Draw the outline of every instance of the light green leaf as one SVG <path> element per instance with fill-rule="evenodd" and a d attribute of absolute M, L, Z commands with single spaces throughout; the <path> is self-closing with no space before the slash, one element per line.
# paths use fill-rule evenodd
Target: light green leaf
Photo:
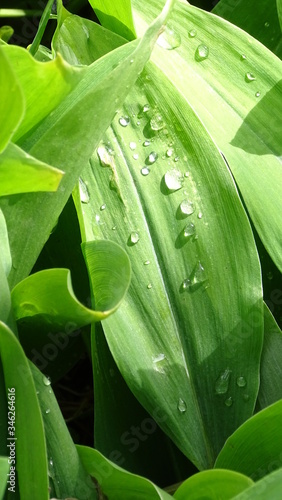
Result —
<path fill-rule="evenodd" d="M 139 500 L 167 500 L 172 498 L 170 495 L 156 486 L 149 480 L 126 471 L 105 458 L 103 455 L 96 450 L 85 446 L 78 445 L 77 450 L 81 460 L 87 472 L 97 480 L 103 492 L 109 500 L 131 500 L 135 498 Z"/>
<path fill-rule="evenodd" d="M 0 498 L 3 499 L 7 484 L 7 477 L 10 467 L 9 463 L 8 462 L 8 457 L 2 457 L 1 455 L 0 460 Z"/>
<path fill-rule="evenodd" d="M 265 304 L 264 309 L 264 340 L 261 361 L 261 376 L 260 387 L 258 395 L 258 399 L 259 409 L 263 409 L 282 398 L 282 365 L 281 361 L 282 357 L 282 333 L 274 318 Z"/>
<path fill-rule="evenodd" d="M 277 468 L 282 466 L 282 435 L 281 430 L 282 408 L 282 399 L 255 415 L 246 422 L 238 429 L 234 433 L 226 442 L 218 456 L 215 464 L 215 468 L 224 468 L 237 471 L 249 476 L 254 480 L 257 480 L 268 474 Z"/>
<path fill-rule="evenodd" d="M 280 500 L 282 493 L 282 469 L 273 472 L 256 483 L 250 488 L 233 498 L 233 500 Z"/>
<path fill-rule="evenodd" d="M 214 470 L 204 471 L 194 475 L 182 483 L 173 496 L 178 500 L 201 500 L 206 497 L 210 500 L 228 500 L 233 498 L 240 493 L 253 485 L 253 481 L 246 476 L 229 470 Z"/>
<path fill-rule="evenodd" d="M 29 192 L 44 191 L 56 191 L 63 175 L 62 171 L 52 167 L 26 153 L 20 148 L 11 142 L 0 156 L 0 196 Z"/>
<path fill-rule="evenodd" d="M 282 52 L 277 52 L 281 39 L 281 30 L 278 17 L 277 9 L 278 5 L 275 0 L 260 0 L 259 2 L 256 0 L 238 0 L 234 2 L 229 0 L 221 0 L 214 8 L 212 12 L 217 15 L 222 17 L 234 24 L 253 36 L 267 47 L 278 55 L 282 55 Z"/>
<path fill-rule="evenodd" d="M 0 29 L 0 39 L 5 42 L 7 43 L 13 34 L 14 32 L 13 28 L 10 26 L 1 26 Z"/>
<path fill-rule="evenodd" d="M 110 122 L 117 108 L 121 104 L 149 57 L 158 33 L 168 14 L 171 6 L 171 1 L 168 1 L 162 13 L 150 27 L 143 38 L 127 44 L 105 56 L 87 68 L 72 68 L 68 71 L 68 66 L 57 59 L 48 63 L 39 63 L 22 49 L 14 47 L 11 51 L 13 66 L 17 66 L 18 72 L 25 83 L 24 89 L 27 95 L 33 99 L 29 106 L 30 112 L 25 114 L 27 120 L 21 132 L 20 146 L 28 153 L 46 163 L 63 169 L 66 173 L 57 192 L 50 194 L 29 194 L 14 199 L 13 205 L 9 204 L 9 200 L 1 200 L 0 204 L 7 222 L 12 256 L 15 267 L 9 277 L 11 287 L 28 275 L 31 269 L 77 181 L 80 173 Z M 54 66 L 65 78 L 65 72 L 73 82 L 72 76 L 78 76 L 80 82 L 65 99 L 66 90 L 70 91 L 70 85 L 66 84 L 59 98 L 55 98 L 56 104 L 52 107 L 49 102 L 57 91 L 54 87 L 55 83 L 49 81 L 51 74 L 50 69 Z M 34 97 L 38 94 L 37 85 L 41 90 L 41 98 L 34 102 Z M 50 88 L 50 94 L 43 91 L 45 87 Z M 38 76 L 32 80 L 30 74 L 34 74 Z M 38 124 L 30 131 L 34 121 Z M 17 228 L 20 224 L 21 230 L 20 236 Z M 39 125 L 37 116 L 42 117 Z M 23 132 L 31 131 L 23 137 Z M 42 83 L 38 85 L 39 76 Z M 32 73 L 27 70 L 31 67 Z M 48 112 L 48 117 L 44 118 Z"/>
<path fill-rule="evenodd" d="M 89 2 L 93 8 L 99 20 L 104 27 L 123 37 L 128 40 L 133 40 L 136 36 L 132 15 L 131 4 L 131 0 L 116 0 L 114 3 L 110 0 L 89 0 Z"/>
<path fill-rule="evenodd" d="M 97 496 L 95 485 L 85 470 L 80 459 L 73 441 L 63 417 L 55 396 L 50 384 L 50 380 L 43 375 L 35 366 L 30 363 L 30 367 L 38 395 L 38 400 L 40 405 L 43 418 L 46 440 L 48 460 L 48 471 L 53 489 L 51 494 L 57 498 L 76 498 L 80 500 L 94 500 Z M 38 499 L 41 497 L 33 497 Z"/>
<path fill-rule="evenodd" d="M 12 331 L 0 320 L 0 354 L 4 373 L 6 389 L 8 397 L 8 403 L 13 401 L 15 408 L 15 429 L 15 434 L 9 435 L 11 445 L 16 440 L 16 465 L 18 477 L 18 484 L 21 498 L 36 498 L 44 500 L 49 498 L 48 491 L 48 483 L 46 449 L 43 425 L 41 414 L 37 399 L 36 392 L 32 376 L 27 359 L 21 346 Z M 15 396 L 15 401 L 11 396 Z M 14 432 L 12 428 L 10 432 Z"/>
<path fill-rule="evenodd" d="M 282 70 L 281 61 L 248 34 L 218 17 L 190 6 L 183 2 L 177 0 L 170 22 L 183 41 L 176 50 L 165 50 L 159 47 L 153 52 L 152 60 L 162 73 L 183 96 L 197 114 L 225 156 L 243 197 L 249 213 L 264 245 L 279 269 L 282 270 L 281 233 L 280 215 L 282 211 L 281 142 L 281 92 Z M 157 0 L 145 9 L 141 0 L 132 0 L 134 16 L 140 34 L 151 19 L 161 2 Z M 197 50 L 202 43 L 209 48 L 208 58 L 198 59 Z M 191 30 L 196 30 L 196 35 L 191 37 Z"/>
<path fill-rule="evenodd" d="M 9 241 L 8 237 L 7 228 L 4 216 L 1 210 L 0 211 L 0 232 L 1 250 L 0 259 L 2 260 L 2 264 L 6 277 L 8 277 L 10 271 L 12 266 L 11 254 L 10 253 Z"/>
<path fill-rule="evenodd" d="M 108 241 L 94 241 L 83 245 L 83 249 L 94 296 L 95 311 L 89 309 L 79 302 L 75 296 L 72 287 L 70 273 L 67 269 L 53 269 L 41 271 L 30 276 L 18 284 L 12 291 L 12 300 L 14 315 L 17 320 L 27 317 L 42 316 L 42 320 L 51 323 L 53 327 L 61 328 L 68 322 L 74 323 L 78 328 L 87 324 L 104 319 L 114 312 L 119 306 L 130 284 L 131 270 L 130 262 L 126 253 L 118 244 Z"/>
<path fill-rule="evenodd" d="M 0 107 L 0 128 L 1 132 L 0 139 L 0 153 L 5 149 L 8 143 L 22 119 L 23 117 L 25 107 L 23 94 L 21 88 L 14 72 L 5 55 L 6 46 L 0 46 L 0 92 L 1 96 Z"/>

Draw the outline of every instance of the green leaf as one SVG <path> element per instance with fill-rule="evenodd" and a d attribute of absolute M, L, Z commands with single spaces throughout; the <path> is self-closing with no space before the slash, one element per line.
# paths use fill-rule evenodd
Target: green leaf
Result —
<path fill-rule="evenodd" d="M 104 27 L 123 37 L 128 40 L 132 40 L 136 38 L 136 35 L 132 17 L 131 2 L 130 0 L 118 0 L 114 2 L 110 0 L 89 0 L 89 2 L 93 8 L 99 20 Z"/>
<path fill-rule="evenodd" d="M 275 0 L 260 0 L 258 3 L 257 0 L 240 0 L 232 3 L 228 0 L 221 0 L 214 8 L 212 12 L 217 15 L 222 17 L 234 24 L 253 36 L 267 47 L 278 55 L 278 48 L 281 41 L 281 30 L 278 17 L 277 9 L 278 5 Z"/>
<path fill-rule="evenodd" d="M 34 365 L 30 364 L 30 366 L 38 395 L 38 400 L 41 408 L 43 419 L 46 438 L 48 461 L 48 471 L 54 490 L 52 494 L 58 498 L 74 497 L 80 500 L 92 500 L 97 498 L 95 486 L 84 468 L 66 424 L 50 384 L 50 380 L 43 375 Z M 41 497 L 32 497 L 36 499 Z"/>
<path fill-rule="evenodd" d="M 0 39 L 5 42 L 7 43 L 13 34 L 14 32 L 13 28 L 10 26 L 1 26 L 0 29 Z"/>
<path fill-rule="evenodd" d="M 182 483 L 173 496 L 178 500 L 201 500 L 204 498 L 209 498 L 209 500 L 229 500 L 253 485 L 253 481 L 246 476 L 229 470 L 210 470 L 208 471 L 204 471 L 194 475 Z"/>
<path fill-rule="evenodd" d="M 50 17 L 51 12 L 53 4 L 53 0 L 48 0 L 45 8 L 40 19 L 40 20 L 37 32 L 35 37 L 30 47 L 29 48 L 29 52 L 34 56 L 38 49 L 49 19 Z"/>
<path fill-rule="evenodd" d="M 42 191 L 56 191 L 63 175 L 62 171 L 52 167 L 43 162 L 40 161 L 26 153 L 20 148 L 11 142 L 0 156 L 0 196 L 29 192 Z"/>
<path fill-rule="evenodd" d="M 16 466 L 18 477 L 18 483 L 21 498 L 36 498 L 44 500 L 49 498 L 48 491 L 48 480 L 45 438 L 41 414 L 37 399 L 34 383 L 27 359 L 22 348 L 11 330 L 0 320 L 0 351 L 5 380 L 6 389 L 8 397 L 8 403 L 13 400 L 15 408 L 15 430 L 15 435 L 12 434 L 8 437 L 16 438 Z M 15 400 L 8 395 L 14 396 Z M 11 446 L 14 441 L 10 440 Z"/>
<path fill-rule="evenodd" d="M 138 498 L 138 500 L 167 500 L 172 497 L 167 493 L 156 486 L 150 481 L 140 476 L 128 472 L 108 460 L 100 453 L 96 450 L 85 446 L 78 445 L 77 448 L 80 458 L 87 472 L 97 480 L 103 492 L 109 500 L 131 500 L 134 498 Z"/>
<path fill-rule="evenodd" d="M 271 500 L 280 500 L 282 492 L 282 469 L 280 469 L 274 472 L 273 472 L 259 481 L 242 493 L 233 498 L 235 500 L 269 500 L 271 497 Z"/>
<path fill-rule="evenodd" d="M 9 278 L 11 287 L 28 275 L 78 179 L 80 173 L 110 122 L 117 108 L 122 102 L 149 57 L 158 33 L 168 14 L 171 6 L 171 1 L 168 1 L 162 13 L 150 27 L 142 39 L 125 45 L 105 56 L 87 68 L 69 68 L 57 59 L 48 63 L 40 63 L 31 58 L 25 51 L 19 48 L 13 48 L 9 54 L 14 55 L 13 62 L 25 83 L 25 92 L 33 98 L 29 111 L 26 115 L 25 127 L 21 129 L 21 137 L 20 146 L 31 155 L 50 165 L 63 169 L 66 173 L 56 193 L 26 195 L 22 197 L 15 197 L 13 205 L 9 204 L 9 199 L 0 201 L 8 225 L 11 250 L 14 266 Z M 65 73 L 73 82 L 73 75 L 81 81 L 66 98 L 66 90 L 70 91 L 70 86 L 64 85 L 64 94 L 54 98 L 56 104 L 52 106 L 52 96 L 58 92 L 54 87 L 55 82 L 49 82 L 50 68 L 55 68 L 55 74 L 62 73 L 61 80 L 65 80 Z M 28 71 L 29 65 L 37 77 L 32 80 Z M 37 84 L 41 90 L 41 97 L 34 101 L 34 96 L 38 94 Z M 50 94 L 42 92 L 47 83 L 50 87 Z M 21 235 L 17 229 L 17 225 L 21 225 Z M 41 79 L 41 85 L 38 85 L 39 74 Z M 39 125 L 37 116 L 42 117 Z M 22 137 L 24 130 L 29 133 Z M 25 62 L 29 63 L 27 68 Z M 44 118 L 48 112 L 48 117 Z"/>
<path fill-rule="evenodd" d="M 10 466 L 8 462 L 8 457 L 2 457 L 1 455 L 0 460 L 0 497 L 1 499 L 4 498 L 4 495 L 7 484 L 7 477 L 10 467 Z"/>
<path fill-rule="evenodd" d="M 9 141 L 13 135 L 16 129 L 19 125 L 23 117 L 25 107 L 23 94 L 15 74 L 5 55 L 6 46 L 0 46 L 0 91 L 1 95 L 0 108 L 0 127 L 1 131 L 0 142 L 0 153 L 5 149 Z"/>
<path fill-rule="evenodd" d="M 278 16 L 280 25 L 281 32 L 282 30 L 282 1 L 280 0 L 276 0 Z"/>
<path fill-rule="evenodd" d="M 6 277 L 8 277 L 10 271 L 12 266 L 12 261 L 11 257 L 8 237 L 7 228 L 4 216 L 1 210 L 0 211 L 0 232 L 1 250 L 0 259 L 2 260 L 2 264 Z"/>
<path fill-rule="evenodd" d="M 261 361 L 261 379 L 258 397 L 259 409 L 263 409 L 281 399 L 282 401 L 282 366 L 281 362 L 282 356 L 282 333 L 274 318 L 265 304 L 264 311 L 264 340 Z"/>
<path fill-rule="evenodd" d="M 255 415 L 246 422 L 238 429 L 234 433 L 226 442 L 218 456 L 215 465 L 216 468 L 224 468 L 237 471 L 249 476 L 254 480 L 257 480 L 271 472 L 282 465 L 282 455 L 281 451 L 282 447 L 281 421 L 282 417 L 282 399 Z"/>
<path fill-rule="evenodd" d="M 12 299 L 14 314 L 17 320 L 27 317 L 42 316 L 44 320 L 57 328 L 62 328 L 68 321 L 76 324 L 77 328 L 106 318 L 118 308 L 130 284 L 131 270 L 130 262 L 126 253 L 118 244 L 108 241 L 94 241 L 83 245 L 83 250 L 91 282 L 95 305 L 95 311 L 89 309 L 79 302 L 75 296 L 72 287 L 70 273 L 67 269 L 53 269 L 41 271 L 30 276 L 18 284 L 12 291 Z"/>
<path fill-rule="evenodd" d="M 160 47 L 155 50 L 152 56 L 152 60 L 162 73 L 183 96 L 197 114 L 215 141 L 220 150 L 224 153 L 254 224 L 265 247 L 278 267 L 282 271 L 281 232 L 280 216 L 282 209 L 281 144 L 280 131 L 282 66 L 281 61 L 248 34 L 218 17 L 179 1 L 175 4 L 170 23 L 181 37 L 183 43 L 175 50 L 165 50 Z M 141 32 L 154 14 L 161 2 L 158 0 L 144 9 L 142 0 L 133 0 L 134 19 Z M 201 43 L 209 48 L 209 57 L 200 61 L 196 51 Z M 254 74 L 255 80 L 249 80 L 248 73 Z M 192 29 L 196 31 L 196 36 L 189 35 Z"/>

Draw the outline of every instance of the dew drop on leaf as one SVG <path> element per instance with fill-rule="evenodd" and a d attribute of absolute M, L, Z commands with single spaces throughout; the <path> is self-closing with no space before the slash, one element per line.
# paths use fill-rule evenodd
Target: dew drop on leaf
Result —
<path fill-rule="evenodd" d="M 199 212 L 197 216 L 199 218 L 197 219 L 202 219 L 203 215 L 202 212 Z"/>
<path fill-rule="evenodd" d="M 180 209 L 183 214 L 187 215 L 191 215 L 194 211 L 194 209 L 193 202 L 192 202 L 187 199 L 184 199 L 180 204 Z"/>
<path fill-rule="evenodd" d="M 145 262 L 144 260 L 144 265 L 149 265 L 150 263 L 149 259 L 148 261 L 147 259 Z"/>
<path fill-rule="evenodd" d="M 150 169 L 146 167 L 143 167 L 140 171 L 143 176 L 145 176 L 149 175 L 150 171 Z"/>
<path fill-rule="evenodd" d="M 246 55 L 244 53 L 243 55 L 242 53 L 241 58 L 242 61 L 247 59 Z"/>
<path fill-rule="evenodd" d="M 157 355 L 157 356 L 153 358 L 153 362 L 154 370 L 160 373 L 165 373 L 165 367 L 167 362 L 166 357 L 163 353 L 161 353 Z"/>
<path fill-rule="evenodd" d="M 172 156 L 174 152 L 173 148 L 168 148 L 166 152 L 166 155 L 167 157 L 171 157 Z"/>
<path fill-rule="evenodd" d="M 197 34 L 197 31 L 194 29 L 190 30 L 188 33 L 190 38 L 194 38 Z"/>
<path fill-rule="evenodd" d="M 43 382 L 45 386 L 47 386 L 51 385 L 51 379 L 49 377 L 43 376 Z"/>
<path fill-rule="evenodd" d="M 233 403 L 233 401 L 232 397 L 230 397 L 226 399 L 225 402 L 224 402 L 227 407 L 231 407 Z"/>
<path fill-rule="evenodd" d="M 149 146 L 151 142 L 148 140 L 147 140 L 143 142 L 143 146 L 146 147 L 148 147 Z"/>
<path fill-rule="evenodd" d="M 139 156 L 136 152 L 134 155 L 133 153 L 133 159 L 136 160 L 140 157 Z"/>
<path fill-rule="evenodd" d="M 197 48 L 196 50 L 195 57 L 197 61 L 201 61 L 207 59 L 209 55 L 209 48 L 204 44 L 200 44 Z"/>
<path fill-rule="evenodd" d="M 188 289 L 191 285 L 191 280 L 187 278 L 187 279 L 184 280 L 182 284 L 182 286 L 184 290 Z"/>
<path fill-rule="evenodd" d="M 267 28 L 271 25 L 270 24 L 269 22 L 265 22 L 264 26 Z"/>
<path fill-rule="evenodd" d="M 195 234 L 196 231 L 195 226 L 192 222 L 190 223 L 185 227 L 184 232 L 184 237 L 187 238 Z"/>
<path fill-rule="evenodd" d="M 242 376 L 241 376 L 236 379 L 236 383 L 238 387 L 242 387 L 242 388 L 246 386 L 247 383 L 245 378 Z"/>
<path fill-rule="evenodd" d="M 174 168 L 168 171 L 167 171 L 164 177 L 165 183 L 167 187 L 170 191 L 175 191 L 181 189 L 183 185 L 183 177 L 182 173 L 178 170 Z"/>
<path fill-rule="evenodd" d="M 130 122 L 130 118 L 127 116 L 122 116 L 119 120 L 120 125 L 124 127 L 127 127 L 128 126 Z"/>
<path fill-rule="evenodd" d="M 147 162 L 151 164 L 155 163 L 158 158 L 158 154 L 157 153 L 153 151 L 153 152 L 150 153 L 147 159 Z"/>
<path fill-rule="evenodd" d="M 143 112 L 145 113 L 149 111 L 150 109 L 150 108 L 149 104 L 145 104 L 143 107 Z"/>
<path fill-rule="evenodd" d="M 215 386 L 215 390 L 216 394 L 220 395 L 222 394 L 226 394 L 228 390 L 231 372 L 232 371 L 228 368 L 226 368 L 219 376 L 216 381 Z"/>
<path fill-rule="evenodd" d="M 139 234 L 136 232 L 132 232 L 130 235 L 130 240 L 132 244 L 136 244 L 139 240 Z"/>
<path fill-rule="evenodd" d="M 248 81 L 248 83 L 252 81 L 255 81 L 256 79 L 256 78 L 253 73 L 249 72 L 248 71 L 245 75 L 245 79 L 247 83 Z"/>
<path fill-rule="evenodd" d="M 79 189 L 81 202 L 87 204 L 89 203 L 90 198 L 87 186 L 81 178 L 79 178 Z"/>
<path fill-rule="evenodd" d="M 102 211 L 106 209 L 106 204 L 104 204 L 100 206 L 100 210 Z"/>
<path fill-rule="evenodd" d="M 165 124 L 165 123 L 161 114 L 159 113 L 155 113 L 150 120 L 150 125 L 152 130 L 157 131 L 158 131 L 164 128 Z"/>
<path fill-rule="evenodd" d="M 167 50 L 171 50 L 175 49 L 181 45 L 181 38 L 180 34 L 176 31 L 173 25 L 169 23 L 165 26 L 164 32 L 158 37 L 157 44 L 161 47 Z"/>
<path fill-rule="evenodd" d="M 131 142 L 130 141 L 129 146 L 131 150 L 135 150 L 136 148 L 136 143 L 135 142 Z"/>
<path fill-rule="evenodd" d="M 257 98 L 261 96 L 259 95 L 261 95 L 259 91 L 257 91 L 255 95 L 256 98 L 257 96 Z"/>
<path fill-rule="evenodd" d="M 184 414 L 186 412 L 187 408 L 186 402 L 181 398 L 179 398 L 177 406 L 178 410 L 181 414 Z"/>
<path fill-rule="evenodd" d="M 151 289 L 152 288 L 152 284 L 150 282 L 147 286 L 147 289 Z"/>
<path fill-rule="evenodd" d="M 243 400 L 247 402 L 248 400 L 249 402 L 250 396 L 248 394 L 244 394 L 243 396 Z"/>
<path fill-rule="evenodd" d="M 49 414 L 51 410 L 49 409 L 51 408 L 47 408 L 45 411 L 46 414 Z"/>

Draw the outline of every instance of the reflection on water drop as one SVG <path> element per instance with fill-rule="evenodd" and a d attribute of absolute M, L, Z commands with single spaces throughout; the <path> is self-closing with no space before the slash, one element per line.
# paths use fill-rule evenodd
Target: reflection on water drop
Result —
<path fill-rule="evenodd" d="M 187 278 L 187 279 L 184 280 L 182 284 L 182 286 L 184 290 L 189 288 L 191 285 L 191 280 Z"/>
<path fill-rule="evenodd" d="M 136 160 L 140 157 L 139 156 L 138 153 L 134 153 L 136 154 L 133 154 L 133 159 Z"/>
<path fill-rule="evenodd" d="M 165 183 L 167 187 L 170 191 L 175 191 L 181 189 L 183 185 L 183 177 L 182 173 L 178 170 L 174 168 L 168 171 L 167 171 L 164 177 Z"/>
<path fill-rule="evenodd" d="M 202 219 L 203 215 L 202 212 L 199 212 L 197 216 L 199 218 L 197 219 Z"/>
<path fill-rule="evenodd" d="M 153 151 L 153 152 L 150 153 L 147 159 L 147 162 L 151 164 L 155 163 L 158 158 L 158 154 L 157 153 Z"/>
<path fill-rule="evenodd" d="M 207 59 L 209 55 L 209 48 L 204 44 L 200 44 L 197 48 L 195 53 L 195 57 L 197 61 L 201 61 Z"/>
<path fill-rule="evenodd" d="M 193 29 L 188 32 L 189 36 L 189 37 L 193 38 L 197 35 L 197 31 L 194 29 Z"/>
<path fill-rule="evenodd" d="M 255 95 L 257 98 L 260 97 L 260 95 L 261 95 L 259 91 L 258 92 L 257 91 Z"/>
<path fill-rule="evenodd" d="M 168 148 L 166 152 L 166 156 L 169 157 L 171 157 L 174 153 L 174 152 L 173 148 Z"/>
<path fill-rule="evenodd" d="M 256 78 L 253 73 L 249 72 L 248 71 L 245 75 L 245 81 L 248 82 L 248 83 L 256 80 Z"/>
<path fill-rule="evenodd" d="M 165 372 L 165 367 L 167 363 L 166 357 L 162 352 L 155 357 L 153 359 L 153 364 L 154 370 L 160 373 L 164 374 Z"/>
<path fill-rule="evenodd" d="M 140 171 L 143 176 L 145 176 L 149 175 L 150 171 L 151 170 L 147 167 L 143 167 Z"/>
<path fill-rule="evenodd" d="M 149 104 L 145 104 L 143 107 L 143 112 L 145 113 L 149 111 L 150 109 L 150 108 Z"/>
<path fill-rule="evenodd" d="M 132 244 L 136 244 L 139 240 L 139 234 L 136 232 L 132 232 L 130 235 L 130 240 Z"/>
<path fill-rule="evenodd" d="M 100 206 L 100 210 L 102 211 L 106 209 L 106 204 L 104 204 Z"/>
<path fill-rule="evenodd" d="M 164 31 L 159 37 L 157 41 L 157 44 L 163 48 L 167 50 L 172 50 L 180 46 L 181 42 L 181 38 L 180 34 L 176 31 L 172 24 L 168 23 L 165 27 Z"/>
<path fill-rule="evenodd" d="M 194 211 L 194 209 L 193 202 L 192 202 L 187 199 L 184 199 L 180 204 L 180 209 L 183 214 L 187 215 L 191 215 Z"/>
<path fill-rule="evenodd" d="M 236 379 L 236 383 L 238 387 L 242 387 L 242 388 L 246 386 L 247 383 L 245 378 L 242 376 L 241 376 Z"/>
<path fill-rule="evenodd" d="M 130 122 L 130 118 L 127 116 L 122 116 L 119 120 L 120 125 L 124 127 L 127 127 L 128 126 Z"/>
<path fill-rule="evenodd" d="M 135 142 L 131 142 L 130 141 L 129 146 L 131 150 L 135 150 L 136 148 L 136 143 Z"/>
<path fill-rule="evenodd" d="M 157 131 L 158 131 L 164 128 L 165 124 L 165 123 L 161 114 L 159 113 L 155 113 L 150 120 L 150 125 L 152 130 Z"/>
<path fill-rule="evenodd" d="M 144 260 L 144 265 L 149 265 L 150 263 L 149 259 L 148 261 L 147 259 L 145 262 Z"/>
<path fill-rule="evenodd" d="M 47 386 L 51 385 L 51 381 L 50 377 L 43 376 L 43 382 L 45 386 Z"/>
<path fill-rule="evenodd" d="M 152 284 L 150 282 L 147 286 L 147 289 L 151 289 L 152 288 Z"/>
<path fill-rule="evenodd" d="M 81 178 L 79 178 L 79 189 L 81 202 L 86 204 L 89 203 L 90 198 L 87 186 Z"/>
<path fill-rule="evenodd" d="M 190 223 L 185 227 L 184 232 L 184 237 L 187 238 L 195 234 L 196 231 L 195 226 L 193 223 Z"/>
<path fill-rule="evenodd" d="M 49 409 L 51 408 L 47 408 L 45 412 L 47 414 L 49 414 L 51 410 Z"/>
<path fill-rule="evenodd" d="M 264 26 L 267 28 L 271 25 L 270 24 L 269 22 L 265 22 Z"/>
<path fill-rule="evenodd" d="M 230 378 L 230 376 L 232 372 L 229 368 L 226 368 L 219 376 L 216 381 L 215 386 L 215 390 L 216 394 L 220 395 L 222 394 L 226 394 L 228 390 Z"/>
<path fill-rule="evenodd" d="M 186 402 L 181 398 L 179 398 L 177 406 L 178 410 L 181 414 L 184 414 L 186 412 L 187 408 Z"/>
<path fill-rule="evenodd" d="M 243 60 L 247 60 L 245 59 L 247 58 L 245 54 L 242 54 L 241 57 L 242 62 Z"/>
<path fill-rule="evenodd" d="M 143 146 L 146 147 L 148 147 L 149 146 L 151 142 L 148 140 L 147 140 L 143 142 Z"/>
<path fill-rule="evenodd" d="M 233 403 L 233 401 L 232 397 L 230 397 L 226 399 L 225 402 L 224 402 L 227 407 L 231 407 Z"/>

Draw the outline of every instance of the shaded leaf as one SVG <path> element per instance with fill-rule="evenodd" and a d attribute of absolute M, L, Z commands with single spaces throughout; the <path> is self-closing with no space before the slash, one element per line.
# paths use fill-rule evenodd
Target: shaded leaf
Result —
<path fill-rule="evenodd" d="M 104 27 L 123 37 L 128 40 L 133 40 L 136 36 L 132 15 L 131 6 L 131 0 L 118 0 L 114 2 L 110 0 L 89 0 L 89 2 L 93 8 L 99 20 Z"/>

